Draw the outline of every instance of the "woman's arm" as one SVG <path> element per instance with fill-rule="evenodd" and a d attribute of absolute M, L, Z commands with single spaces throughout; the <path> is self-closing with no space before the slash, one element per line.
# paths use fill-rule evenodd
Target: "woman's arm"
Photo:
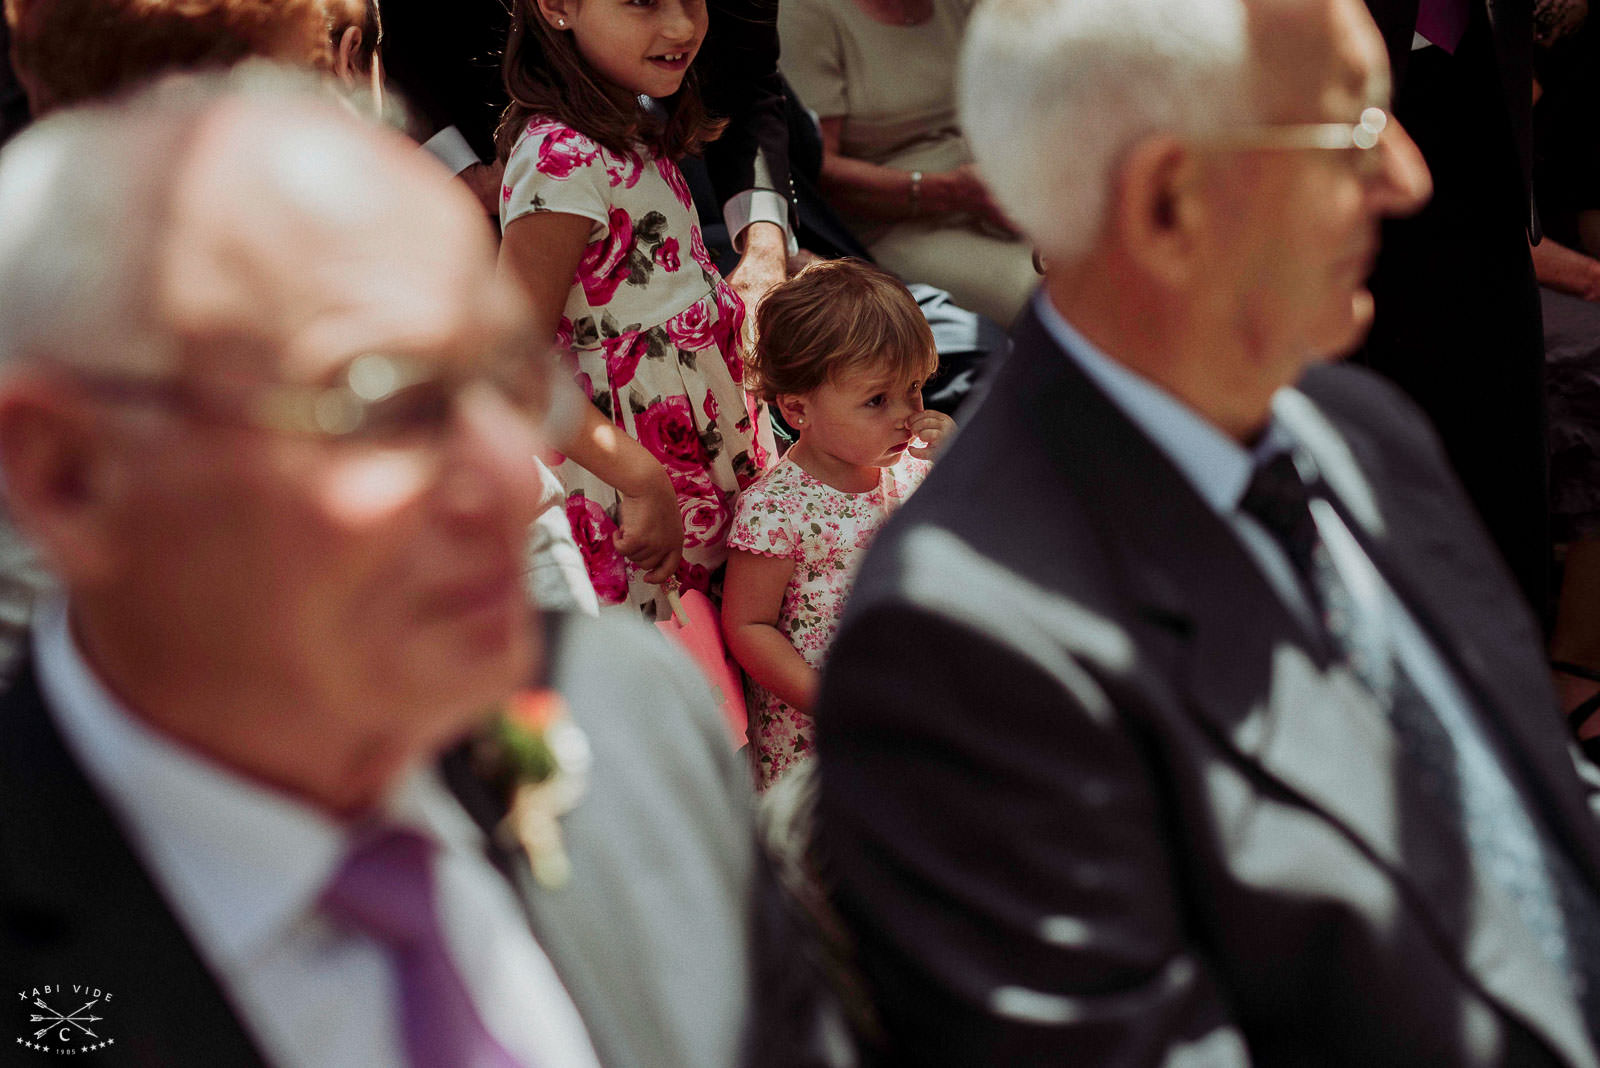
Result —
<path fill-rule="evenodd" d="M 570 440 L 559 444 L 563 453 L 619 492 L 621 527 L 615 539 L 618 551 L 646 571 L 646 581 L 663 582 L 675 572 L 682 555 L 683 535 L 681 515 L 669 476 L 660 463 L 638 443 L 604 418 L 592 404 L 585 404 L 580 428 Z M 500 268 L 516 280 L 528 295 L 533 315 L 533 336 L 553 339 L 593 223 L 587 218 L 567 213 L 537 212 L 514 219 L 505 229 L 500 252 Z"/>
<path fill-rule="evenodd" d="M 913 194 L 913 172 L 872 163 L 842 155 L 839 148 L 844 118 L 839 115 L 820 119 L 824 153 L 821 175 L 822 190 L 835 205 L 861 217 L 892 221 L 917 216 L 961 212 L 977 215 L 1009 230 L 1010 226 L 991 198 L 970 163 L 948 171 L 923 173 L 919 191 Z"/>
<path fill-rule="evenodd" d="M 783 596 L 795 567 L 794 560 L 731 549 L 728 558 L 722 609 L 722 628 L 727 645 L 747 674 L 764 688 L 803 713 L 810 713 L 817 687 L 818 675 L 777 627 Z"/>
<path fill-rule="evenodd" d="M 1600 261 L 1560 244 L 1547 236 L 1537 245 L 1530 248 L 1537 278 L 1541 285 L 1592 302 L 1600 302 Z"/>

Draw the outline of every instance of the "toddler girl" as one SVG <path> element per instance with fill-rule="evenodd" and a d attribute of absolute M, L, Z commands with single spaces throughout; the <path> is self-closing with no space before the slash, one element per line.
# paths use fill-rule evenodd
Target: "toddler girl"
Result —
<path fill-rule="evenodd" d="M 835 631 L 856 568 L 875 531 L 925 477 L 930 447 L 954 425 L 946 415 L 922 409 L 921 387 L 938 364 L 934 340 L 924 317 L 904 285 L 882 270 L 854 260 L 818 261 L 770 292 L 757 313 L 757 350 L 750 370 L 752 391 L 777 406 L 799 437 L 775 468 L 739 495 L 735 513 L 722 619 L 728 646 L 749 676 L 748 709 L 759 785 L 764 789 L 811 751 L 811 710 L 819 666 Z"/>
<path fill-rule="evenodd" d="M 497 137 L 506 165 L 500 212 L 503 229 L 502 264 L 521 281 L 532 302 L 537 336 L 551 336 L 575 352 L 577 380 L 588 399 L 582 428 L 555 469 L 567 493 L 566 512 L 601 605 L 627 605 L 651 620 L 668 614 L 659 584 L 675 576 L 684 585 L 717 597 L 734 494 L 763 471 L 772 452 L 771 428 L 741 386 L 742 303 L 717 272 L 703 242 L 687 185 L 675 162 L 721 132 L 703 108 L 690 68 L 708 27 L 704 0 L 517 0 L 504 63 L 512 101 Z"/>

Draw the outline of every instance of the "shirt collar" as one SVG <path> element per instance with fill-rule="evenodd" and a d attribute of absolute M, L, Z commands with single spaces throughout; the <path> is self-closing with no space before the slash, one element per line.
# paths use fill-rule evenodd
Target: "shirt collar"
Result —
<path fill-rule="evenodd" d="M 133 846 L 199 942 L 224 966 L 241 966 L 273 945 L 294 923 L 314 913 L 316 902 L 344 855 L 349 837 L 346 828 L 311 805 L 246 778 L 161 734 L 128 712 L 105 688 L 81 654 L 70 631 L 66 599 L 53 596 L 41 603 L 35 622 L 34 660 L 40 687 L 63 738 L 130 837 Z M 460 848 L 481 848 L 483 836 L 430 767 L 404 776 L 380 807 L 383 817 Z"/>
<path fill-rule="evenodd" d="M 1103 353 L 1077 330 L 1055 308 L 1042 288 L 1035 296 L 1035 310 L 1049 335 L 1124 415 L 1159 448 L 1216 514 L 1225 516 L 1236 511 L 1257 465 L 1295 446 L 1294 439 L 1275 410 L 1261 439 L 1249 450 L 1226 435 L 1165 389 Z"/>

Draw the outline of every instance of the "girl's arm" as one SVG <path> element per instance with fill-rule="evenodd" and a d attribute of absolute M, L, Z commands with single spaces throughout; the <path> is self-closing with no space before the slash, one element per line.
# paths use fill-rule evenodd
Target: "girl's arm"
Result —
<path fill-rule="evenodd" d="M 917 216 L 961 212 L 975 214 L 1009 230 L 1010 225 L 993 201 L 970 163 L 948 171 L 924 173 L 917 198 L 912 197 L 912 172 L 843 156 L 839 148 L 844 117 L 834 116 L 820 119 L 824 153 L 821 175 L 822 190 L 834 204 L 862 217 L 891 221 Z"/>
<path fill-rule="evenodd" d="M 590 404 L 585 404 L 581 429 L 560 447 L 565 454 L 620 493 L 621 528 L 615 538 L 618 551 L 646 571 L 645 580 L 662 583 L 676 571 L 682 554 L 683 530 L 676 494 L 665 469 L 648 451 L 608 421 Z M 559 212 L 537 212 L 514 219 L 505 229 L 500 251 L 500 269 L 519 282 L 529 297 L 534 337 L 553 339 L 593 223 L 585 217 Z"/>
<path fill-rule="evenodd" d="M 795 568 L 795 560 L 730 549 L 727 565 L 722 610 L 722 630 L 730 651 L 751 678 L 777 697 L 804 713 L 810 713 L 817 689 L 818 675 L 777 627 L 783 596 Z"/>
<path fill-rule="evenodd" d="M 554 339 L 563 310 L 577 274 L 577 269 L 594 223 L 586 217 L 567 213 L 540 211 L 519 216 L 505 228 L 499 254 L 499 269 L 520 284 L 527 295 L 532 313 L 532 335 L 541 339 Z"/>

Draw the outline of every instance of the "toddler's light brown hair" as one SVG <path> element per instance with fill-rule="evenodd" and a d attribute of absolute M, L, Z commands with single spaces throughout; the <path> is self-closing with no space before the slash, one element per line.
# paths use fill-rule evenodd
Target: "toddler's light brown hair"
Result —
<path fill-rule="evenodd" d="M 905 380 L 930 377 L 937 368 L 938 358 L 931 329 L 904 283 L 890 273 L 856 258 L 818 261 L 771 290 L 757 309 L 755 350 L 746 363 L 746 387 L 769 404 L 783 394 L 806 394 L 842 373 L 865 365 L 882 366 L 886 375 Z"/>

